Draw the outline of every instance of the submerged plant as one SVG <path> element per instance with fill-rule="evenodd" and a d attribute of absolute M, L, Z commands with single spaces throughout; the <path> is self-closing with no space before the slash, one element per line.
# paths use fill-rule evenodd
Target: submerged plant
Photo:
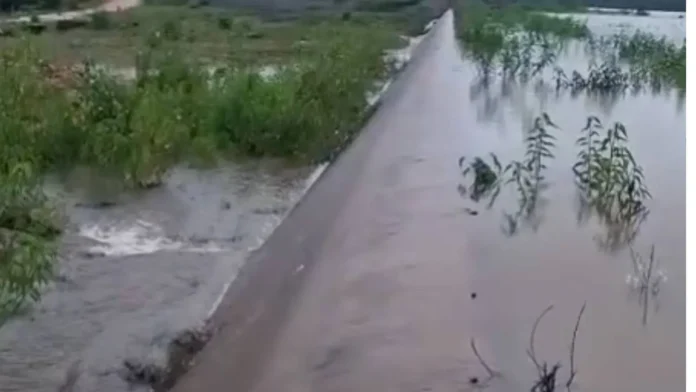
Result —
<path fill-rule="evenodd" d="M 663 271 L 659 267 L 659 262 L 655 257 L 655 246 L 652 244 L 648 260 L 645 260 L 642 255 L 638 253 L 632 248 L 630 248 L 630 255 L 633 269 L 633 273 L 627 276 L 627 282 L 633 289 L 637 291 L 640 299 L 640 303 L 643 310 L 642 319 L 642 323 L 646 326 L 650 298 L 655 298 L 659 293 L 661 286 L 667 279 Z"/>
<path fill-rule="evenodd" d="M 638 227 L 647 217 L 649 212 L 644 202 L 652 197 L 646 186 L 643 170 L 636 162 L 627 144 L 628 140 L 626 128 L 620 123 L 615 123 L 613 127 L 606 129 L 604 137 L 601 136 L 603 125 L 597 117 L 591 116 L 576 142 L 580 150 L 577 155 L 578 160 L 573 167 L 575 179 L 581 202 L 582 211 L 594 211 L 605 224 L 608 229 L 607 237 L 600 244 L 609 249 L 616 249 L 624 244 L 630 244 L 637 234 Z"/>
<path fill-rule="evenodd" d="M 554 77 L 557 91 L 563 88 L 570 88 L 572 92 L 586 91 L 594 93 L 602 93 L 606 94 L 623 92 L 632 84 L 639 87 L 644 80 L 635 74 L 630 74 L 624 71 L 618 64 L 610 62 L 606 62 L 598 65 L 592 64 L 589 69 L 586 77 L 574 70 L 570 79 L 563 70 L 557 67 L 554 71 Z"/>
<path fill-rule="evenodd" d="M 521 219 L 529 224 L 536 231 L 541 221 L 540 208 L 544 206 L 546 201 L 543 197 L 543 192 L 550 186 L 544 174 L 548 167 L 548 161 L 554 158 L 553 150 L 556 138 L 550 133 L 548 129 L 558 129 L 545 112 L 541 116 L 536 118 L 525 139 L 526 145 L 525 158 L 521 161 L 512 161 L 512 175 L 508 182 L 515 184 L 518 197 L 518 210 L 514 213 L 504 213 L 506 225 L 503 227 L 505 234 L 512 235 L 516 233 Z"/>
<path fill-rule="evenodd" d="M 602 58 L 603 62 L 618 63 L 628 68 L 633 84 L 666 85 L 684 90 L 686 81 L 686 40 L 680 45 L 664 37 L 658 37 L 649 33 L 638 31 L 631 35 L 621 33 L 606 37 L 592 38 L 587 40 L 586 49 L 591 56 Z"/>
<path fill-rule="evenodd" d="M 549 187 L 545 174 L 548 167 L 548 161 L 554 158 L 555 137 L 548 131 L 553 128 L 557 128 L 546 113 L 535 119 L 525 139 L 525 154 L 523 160 L 515 160 L 503 165 L 494 153 L 489 154 L 492 160 L 490 164 L 480 157 L 475 157 L 472 162 L 465 166 L 466 159 L 462 157 L 459 162 L 462 174 L 466 179 L 473 173 L 473 180 L 469 186 L 459 185 L 458 190 L 462 196 L 468 195 L 472 201 L 477 202 L 483 199 L 487 199 L 487 208 L 491 209 L 504 187 L 513 186 L 517 195 L 518 209 L 513 213 L 503 212 L 504 220 L 503 231 L 508 235 L 514 235 L 517 231 L 521 221 L 530 224 L 536 231 L 541 221 L 540 209 L 547 203 L 542 193 Z"/>
<path fill-rule="evenodd" d="M 490 199 L 488 203 L 488 209 L 492 206 L 500 193 L 501 187 L 504 183 L 507 172 L 511 169 L 511 165 L 507 165 L 503 168 L 497 156 L 491 152 L 492 166 L 490 165 L 480 157 L 476 157 L 468 166 L 464 166 L 465 161 L 465 157 L 460 158 L 459 165 L 462 170 L 462 176 L 466 178 L 472 172 L 474 176 L 474 180 L 468 188 L 462 185 L 459 186 L 459 191 L 462 196 L 469 195 L 472 201 L 477 202 L 482 198 L 488 197 Z"/>
<path fill-rule="evenodd" d="M 555 63 L 557 56 L 566 40 L 586 37 L 590 34 L 585 23 L 569 18 L 564 18 L 542 14 L 519 7 L 512 6 L 499 9 L 488 7 L 484 5 L 469 5 L 456 11 L 458 36 L 466 53 L 470 55 L 482 74 L 487 77 L 498 71 L 509 77 L 519 76 L 524 79 L 538 74 L 547 67 Z"/>
<path fill-rule="evenodd" d="M 535 341 L 538 327 L 544 317 L 553 309 L 553 305 L 548 306 L 536 319 L 533 325 L 529 339 L 529 346 L 525 352 L 535 367 L 537 374 L 530 390 L 532 392 L 554 392 L 559 388 L 563 388 L 567 391 L 571 390 L 578 372 L 575 361 L 575 356 L 577 340 L 581 321 L 586 308 L 586 302 L 580 309 L 575 322 L 569 347 L 569 365 L 568 378 L 562 383 L 559 374 L 561 367 L 561 362 L 551 365 L 545 361 L 540 360 L 537 354 Z M 503 377 L 503 375 L 489 366 L 484 360 L 477 350 L 473 337 L 470 341 L 470 345 L 474 354 L 483 368 L 487 372 L 487 376 L 481 383 L 478 378 L 470 378 L 468 382 L 479 388 L 485 388 L 489 386 L 491 381 L 496 378 Z"/>

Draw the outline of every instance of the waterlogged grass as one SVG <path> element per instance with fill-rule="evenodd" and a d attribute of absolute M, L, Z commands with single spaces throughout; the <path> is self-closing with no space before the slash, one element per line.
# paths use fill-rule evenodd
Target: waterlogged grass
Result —
<path fill-rule="evenodd" d="M 457 33 L 466 54 L 472 58 L 485 78 L 498 74 L 508 77 L 525 79 L 539 75 L 545 69 L 557 66 L 557 58 L 569 41 L 583 41 L 595 60 L 586 70 L 573 70 L 555 69 L 557 87 L 613 92 L 631 87 L 639 89 L 649 85 L 653 88 L 676 87 L 685 90 L 686 74 L 686 42 L 680 45 L 674 43 L 665 38 L 642 32 L 638 32 L 633 35 L 619 34 L 609 37 L 594 37 L 584 23 L 575 19 L 539 13 L 525 8 L 512 6 L 504 8 L 490 8 L 480 4 L 463 5 L 457 9 Z"/>
<path fill-rule="evenodd" d="M 657 37 L 648 33 L 639 31 L 631 35 L 622 33 L 611 36 L 588 40 L 588 46 L 591 52 L 603 57 L 609 61 L 621 62 L 629 66 L 631 72 L 652 83 L 664 83 L 685 89 L 686 81 L 686 42 L 678 44 L 669 40 L 665 37 Z"/>
<path fill-rule="evenodd" d="M 465 50 L 479 65 L 483 73 L 487 75 L 500 66 L 505 74 L 515 75 L 521 73 L 525 76 L 533 75 L 555 61 L 556 56 L 562 47 L 564 41 L 574 38 L 584 38 L 590 35 L 586 24 L 570 18 L 559 18 L 532 11 L 526 8 L 513 6 L 500 9 L 489 8 L 481 3 L 459 7 L 457 11 L 457 34 Z"/>
<path fill-rule="evenodd" d="M 492 8 L 482 4 L 473 3 L 465 6 L 460 6 L 457 10 L 458 31 L 460 38 L 467 42 L 466 37 L 481 31 L 494 32 L 505 34 L 517 33 L 524 31 L 542 35 L 550 35 L 562 38 L 580 38 L 587 37 L 590 33 L 585 23 L 569 17 L 557 17 L 519 6 L 511 6 L 503 8 Z"/>
<path fill-rule="evenodd" d="M 49 172 L 86 166 L 122 180 L 130 186 L 147 187 L 159 185 L 170 166 L 182 163 L 210 163 L 239 156 L 252 157 L 277 157 L 300 163 L 317 162 L 331 157 L 352 139 L 367 114 L 365 93 L 376 88 L 375 81 L 386 79 L 391 69 L 384 59 L 384 51 L 400 42 L 393 30 L 358 27 L 350 22 L 322 25 L 312 47 L 281 67 L 271 76 L 261 76 L 256 67 L 245 67 L 233 59 L 219 65 L 214 72 L 204 67 L 181 46 L 169 44 L 166 37 L 158 37 L 130 60 L 136 67 L 136 79 L 129 81 L 106 71 L 95 63 L 87 62 L 77 69 L 59 73 L 45 60 L 41 49 L 33 46 L 31 40 L 18 40 L 0 50 L 0 151 L 3 157 L 0 170 L 0 317 L 12 313 L 28 300 L 38 299 L 42 285 L 50 279 L 56 254 L 54 241 L 61 228 L 50 202 L 42 192 L 40 178 Z"/>

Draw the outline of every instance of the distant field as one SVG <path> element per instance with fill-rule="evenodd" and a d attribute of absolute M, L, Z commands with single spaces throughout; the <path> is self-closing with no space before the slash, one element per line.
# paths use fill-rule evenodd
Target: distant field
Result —
<path fill-rule="evenodd" d="M 39 34 L 28 34 L 21 26 L 5 26 L 10 36 L 0 37 L 0 49 L 28 42 L 53 63 L 69 64 L 89 59 L 117 66 L 132 66 L 137 53 L 145 48 L 153 47 L 178 51 L 203 63 L 224 61 L 242 65 L 277 63 L 315 50 L 322 41 L 338 33 L 347 33 L 358 30 L 368 30 L 379 36 L 391 35 L 397 40 L 399 34 L 415 34 L 427 21 L 413 20 L 411 16 L 390 13 L 356 12 L 349 14 L 333 13 L 329 15 L 313 13 L 289 20 L 267 20 L 239 11 L 210 7 L 192 8 L 184 6 L 146 6 L 111 14 L 96 14 L 82 21 L 85 25 L 73 26 L 64 29 L 55 23 L 46 23 L 46 30 Z"/>
<path fill-rule="evenodd" d="M 29 43 L 51 62 L 59 64 L 71 64 L 88 60 L 119 66 L 133 66 L 137 52 L 151 48 L 179 51 L 203 63 L 224 62 L 242 65 L 280 63 L 308 52 L 315 52 L 320 42 L 332 35 L 358 30 L 368 30 L 381 35 L 418 35 L 426 23 L 444 10 L 445 0 L 307 0 L 275 1 L 276 7 L 272 9 L 270 0 L 213 0 L 209 3 L 189 3 L 185 0 L 146 0 L 143 6 L 116 13 L 98 13 L 72 23 L 47 22 L 36 28 L 43 29 L 40 33 L 30 31 L 30 26 L 0 24 L 0 49 Z"/>

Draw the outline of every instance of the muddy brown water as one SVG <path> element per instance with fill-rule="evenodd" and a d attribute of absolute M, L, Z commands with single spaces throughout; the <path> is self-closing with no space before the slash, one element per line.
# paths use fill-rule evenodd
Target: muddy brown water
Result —
<path fill-rule="evenodd" d="M 420 54 L 356 142 L 320 180 L 259 253 L 258 262 L 266 267 L 251 272 L 245 287 L 227 297 L 217 316 L 221 329 L 200 355 L 194 368 L 184 376 L 174 391 L 449 391 L 472 390 L 485 386 L 494 391 L 530 390 L 537 372 L 525 353 L 534 321 L 550 304 L 555 306 L 538 327 L 535 347 L 539 361 L 563 364 L 558 378 L 568 377 L 569 349 L 578 312 L 586 304 L 576 340 L 574 391 L 679 391 L 685 387 L 685 117 L 674 93 L 631 95 L 612 104 L 586 96 L 556 96 L 545 90 L 509 86 L 501 97 L 500 86 L 483 89 L 476 85 L 476 67 L 462 58 L 452 33 L 452 16 L 448 13 L 435 27 Z M 600 246 L 605 228 L 594 220 L 578 226 L 571 168 L 576 152 L 573 143 L 591 113 L 608 124 L 620 120 L 628 130 L 632 152 L 643 168 L 654 199 L 648 203 L 651 213 L 632 246 L 644 254 L 654 244 L 664 280 L 657 295 L 650 300 L 647 317 L 629 282 L 633 268 L 626 249 L 619 246 L 610 253 Z M 516 209 L 514 195 L 504 194 L 489 211 L 458 195 L 459 178 L 458 158 L 495 152 L 505 160 L 518 158 L 524 153 L 523 138 L 532 118 L 546 111 L 558 125 L 556 160 L 550 164 L 544 215 L 535 231 L 523 225 L 515 237 L 501 234 L 502 211 Z M 502 376 L 490 380 L 469 345 L 474 338 L 480 355 Z M 587 60 L 571 49 L 564 61 L 585 68 Z M 321 228 L 296 230 L 314 220 Z"/>
<path fill-rule="evenodd" d="M 462 59 L 452 35 L 451 16 L 446 15 L 423 45 L 419 58 L 404 74 L 355 145 L 325 175 L 257 255 L 255 260 L 270 266 L 260 275 L 284 274 L 290 277 L 251 281 L 248 285 L 272 289 L 247 308 L 235 305 L 235 296 L 245 298 L 246 292 L 232 290 L 216 315 L 220 330 L 175 390 L 334 391 L 450 391 L 471 389 L 470 378 L 486 379 L 486 374 L 468 346 L 472 337 L 486 362 L 504 376 L 490 381 L 490 391 L 529 390 L 535 370 L 525 354 L 533 322 L 546 306 L 555 305 L 538 329 L 537 348 L 540 359 L 568 366 L 568 347 L 580 305 L 587 304 L 578 335 L 576 391 L 647 391 L 685 389 L 685 112 L 674 92 L 631 96 L 609 103 L 582 95 L 574 97 L 522 86 L 480 88 L 473 64 Z M 118 392 L 130 389 L 120 376 L 122 360 L 133 357 L 161 363 L 170 338 L 183 329 L 199 325 L 216 304 L 223 289 L 235 277 L 246 258 L 302 194 L 314 168 L 291 170 L 258 163 L 209 171 L 175 170 L 165 187 L 138 195 L 114 196 L 115 206 L 93 204 L 103 198 L 103 188 L 96 198 L 79 186 L 73 189 L 55 186 L 52 190 L 63 194 L 75 225 L 63 244 L 65 256 L 57 282 L 34 309 L 0 328 L 0 391 L 57 391 L 71 366 L 79 369 L 74 391 Z M 591 113 L 609 124 L 620 120 L 628 130 L 632 152 L 644 169 L 653 199 L 649 203 L 651 214 L 642 226 L 634 247 L 643 254 L 654 244 L 666 280 L 650 301 L 647 317 L 627 278 L 633 269 L 626 249 L 608 253 L 597 246 L 605 228 L 593 221 L 581 226 L 576 225 L 572 165 L 576 151 L 572 144 Z M 501 234 L 502 212 L 516 208 L 514 194 L 503 192 L 491 211 L 457 194 L 460 179 L 457 159 L 494 152 L 504 159 L 518 159 L 524 152 L 522 138 L 531 118 L 546 111 L 559 126 L 557 158 L 549 167 L 548 203 L 537 232 L 523 226 L 513 238 Z M 682 40 L 684 21 L 672 17 L 589 16 L 591 26 L 608 31 L 636 24 Z M 570 48 L 562 63 L 584 68 L 586 63 L 579 48 Z M 294 287 L 295 276 L 304 279 Z"/>
<path fill-rule="evenodd" d="M 199 326 L 213 306 L 227 283 L 233 279 L 249 251 L 259 245 L 304 192 L 316 168 L 287 169 L 263 162 L 227 166 L 216 170 L 202 171 L 180 168 L 173 171 L 163 187 L 139 194 L 119 193 L 107 183 L 97 183 L 83 175 L 72 176 L 68 181 L 49 183 L 48 190 L 60 195 L 72 224 L 63 241 L 58 279 L 47 291 L 41 302 L 25 314 L 0 327 L 0 391 L 56 391 L 64 384 L 69 368 L 77 369 L 78 378 L 70 391 L 123 391 L 129 389 L 121 374 L 123 360 L 132 358 L 149 363 L 164 364 L 167 345 L 182 330 Z"/>

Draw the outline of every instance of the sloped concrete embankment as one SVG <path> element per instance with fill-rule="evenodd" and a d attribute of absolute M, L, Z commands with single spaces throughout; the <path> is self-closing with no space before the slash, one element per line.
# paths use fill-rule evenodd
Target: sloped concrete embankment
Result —
<path fill-rule="evenodd" d="M 381 134 L 382 126 L 391 116 L 392 107 L 408 85 L 411 77 L 437 45 L 434 36 L 439 28 L 439 20 L 414 51 L 411 61 L 386 91 L 377 109 L 355 141 L 324 173 L 260 249 L 253 253 L 210 320 L 213 337 L 194 361 L 193 367 L 180 379 L 173 391 L 209 391 L 224 390 L 247 391 L 253 387 L 271 352 L 276 338 L 303 287 L 303 283 L 318 261 L 318 253 L 337 217 L 341 208 L 351 197 L 352 192 L 359 186 L 358 180 L 365 167 L 366 157 L 376 153 L 373 148 Z"/>

